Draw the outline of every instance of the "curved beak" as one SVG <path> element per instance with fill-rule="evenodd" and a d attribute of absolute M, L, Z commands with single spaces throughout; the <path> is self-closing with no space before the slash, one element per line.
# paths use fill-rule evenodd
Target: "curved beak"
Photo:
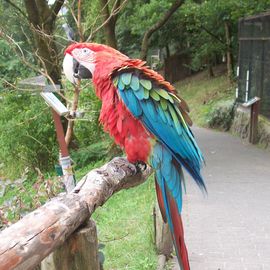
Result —
<path fill-rule="evenodd" d="M 69 54 L 66 54 L 63 61 L 63 69 L 66 77 L 70 82 L 74 84 L 78 84 L 78 81 L 82 79 L 91 79 L 92 77 L 91 71 L 81 64 Z"/>

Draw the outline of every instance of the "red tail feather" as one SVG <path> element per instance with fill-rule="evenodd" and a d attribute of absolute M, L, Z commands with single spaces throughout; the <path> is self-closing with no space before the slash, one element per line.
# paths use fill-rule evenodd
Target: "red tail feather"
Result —
<path fill-rule="evenodd" d="M 168 201 L 170 209 L 172 222 L 174 230 L 172 233 L 175 247 L 179 263 L 182 270 L 190 270 L 188 255 L 187 249 L 184 240 L 184 233 L 182 221 L 181 216 L 178 211 L 177 206 L 172 196 L 171 197 L 168 191 L 167 193 Z M 166 221 L 166 217 L 162 192 L 156 180 L 155 182 L 156 184 L 156 192 L 159 205 L 159 206 L 165 223 Z"/>
<path fill-rule="evenodd" d="M 178 211 L 177 206 L 173 198 L 167 193 L 169 198 L 168 199 L 170 207 L 171 215 L 174 231 L 173 233 L 174 237 L 175 248 L 181 269 L 186 270 L 190 270 L 188 255 L 187 249 L 184 240 L 184 233 L 182 221 L 181 216 Z"/>

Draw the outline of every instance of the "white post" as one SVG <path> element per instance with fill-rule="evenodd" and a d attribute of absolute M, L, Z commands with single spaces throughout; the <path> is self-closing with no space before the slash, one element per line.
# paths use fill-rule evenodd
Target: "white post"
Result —
<path fill-rule="evenodd" d="M 245 95 L 246 93 L 245 98 L 245 102 L 249 101 L 248 100 L 249 88 L 249 70 L 247 70 L 246 79 L 246 91 Z"/>
<path fill-rule="evenodd" d="M 63 180 L 67 193 L 71 192 L 74 189 L 75 185 L 75 181 L 72 168 L 70 156 L 65 156 L 67 157 L 60 157 L 60 164 L 62 168 L 63 174 Z"/>
<path fill-rule="evenodd" d="M 239 76 L 239 66 L 237 66 L 237 74 L 236 74 L 238 78 Z"/>

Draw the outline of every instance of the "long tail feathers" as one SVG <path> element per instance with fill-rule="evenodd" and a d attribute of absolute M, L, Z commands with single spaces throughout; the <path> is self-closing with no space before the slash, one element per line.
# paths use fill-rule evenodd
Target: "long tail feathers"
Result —
<path fill-rule="evenodd" d="M 181 215 L 180 215 L 175 201 L 166 187 L 164 182 L 165 188 L 165 194 L 164 193 L 156 180 L 155 179 L 157 197 L 162 216 L 165 222 L 169 222 L 170 227 L 175 248 L 179 263 L 181 270 L 190 270 L 188 255 L 187 249 L 184 240 L 184 233 Z M 166 204 L 169 212 L 166 214 Z M 169 213 L 169 218 L 168 216 Z M 164 196 L 165 195 L 165 199 Z"/>
<path fill-rule="evenodd" d="M 173 227 L 173 238 L 175 246 L 177 256 L 180 264 L 180 268 L 184 270 L 190 270 L 188 255 L 187 249 L 184 240 L 184 233 L 181 215 L 179 213 L 175 202 L 173 198 L 168 193 L 170 192 L 167 192 L 168 199 L 170 210 Z"/>

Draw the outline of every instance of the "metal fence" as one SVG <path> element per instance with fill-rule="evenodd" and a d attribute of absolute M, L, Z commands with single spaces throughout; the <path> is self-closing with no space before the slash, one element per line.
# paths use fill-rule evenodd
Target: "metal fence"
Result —
<path fill-rule="evenodd" d="M 270 12 L 246 18 L 244 18 L 239 20 L 239 73 L 238 94 L 237 101 L 242 103 L 256 96 L 260 97 L 261 99 L 260 113 L 270 119 Z"/>

